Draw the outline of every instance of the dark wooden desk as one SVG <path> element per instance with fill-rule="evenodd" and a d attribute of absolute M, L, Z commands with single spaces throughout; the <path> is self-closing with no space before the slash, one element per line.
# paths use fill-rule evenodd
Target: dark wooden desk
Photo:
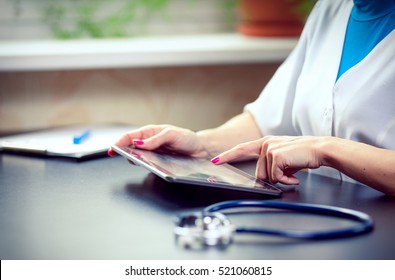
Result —
<path fill-rule="evenodd" d="M 232 245 L 225 250 L 213 248 L 199 251 L 186 250 L 177 246 L 174 241 L 173 230 L 173 218 L 181 212 L 197 210 L 212 203 L 232 199 L 268 199 L 258 195 L 196 186 L 168 184 L 141 168 L 131 166 L 122 158 L 104 158 L 81 162 L 57 159 L 33 158 L 15 155 L 0 154 L 0 259 L 7 259 L 277 259 L 395 259 L 395 200 L 365 186 L 343 183 L 303 173 L 298 174 L 302 181 L 301 186 L 286 192 L 280 200 L 298 202 L 316 203 L 350 208 L 368 213 L 375 220 L 375 229 L 372 233 L 358 237 L 321 241 L 303 241 L 255 236 L 238 236 Z M 231 218 L 233 222 L 273 226 L 300 224 L 310 227 L 334 222 L 324 218 L 297 217 L 293 214 L 239 215 Z M 241 168 L 249 171 L 253 170 L 253 164 L 242 164 Z"/>

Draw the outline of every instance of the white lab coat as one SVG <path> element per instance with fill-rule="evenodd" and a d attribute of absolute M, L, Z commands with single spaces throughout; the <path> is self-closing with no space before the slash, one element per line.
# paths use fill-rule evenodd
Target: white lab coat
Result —
<path fill-rule="evenodd" d="M 395 31 L 393 31 L 376 46 L 362 61 L 347 71 L 336 81 L 348 19 L 353 5 L 352 0 L 320 0 L 316 5 L 308 19 L 304 30 L 296 47 L 287 59 L 280 67 L 256 101 L 244 107 L 253 114 L 263 135 L 297 135 L 334 136 L 354 140 L 389 149 L 395 149 Z M 320 168 L 314 172 L 341 179 L 352 180 L 346 176 L 333 169 L 327 168 Z"/>

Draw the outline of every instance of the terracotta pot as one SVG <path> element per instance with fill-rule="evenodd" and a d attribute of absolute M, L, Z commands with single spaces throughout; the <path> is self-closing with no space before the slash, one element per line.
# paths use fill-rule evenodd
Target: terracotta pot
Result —
<path fill-rule="evenodd" d="M 288 37 L 299 36 L 303 28 L 304 22 L 303 17 L 296 12 L 296 8 L 300 1 L 301 0 L 239 0 L 239 9 L 238 9 L 240 21 L 237 30 L 241 33 L 250 36 L 261 36 L 284 37 Z"/>

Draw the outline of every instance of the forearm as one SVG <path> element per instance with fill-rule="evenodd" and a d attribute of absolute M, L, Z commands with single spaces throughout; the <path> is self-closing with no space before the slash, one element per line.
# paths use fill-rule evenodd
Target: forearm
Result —
<path fill-rule="evenodd" d="M 197 132 L 200 139 L 204 145 L 207 151 L 212 155 L 216 155 L 233 147 L 237 144 L 253 140 L 260 138 L 262 136 L 253 117 L 249 112 L 245 112 L 234 117 L 222 125 L 216 128 L 204 130 Z"/>
<path fill-rule="evenodd" d="M 332 137 L 330 137 L 328 141 L 324 141 L 322 152 L 323 165 L 329 166 L 337 169 L 343 173 L 384 193 L 391 195 L 395 195 L 395 151 L 382 149 L 369 145 L 349 140 Z"/>

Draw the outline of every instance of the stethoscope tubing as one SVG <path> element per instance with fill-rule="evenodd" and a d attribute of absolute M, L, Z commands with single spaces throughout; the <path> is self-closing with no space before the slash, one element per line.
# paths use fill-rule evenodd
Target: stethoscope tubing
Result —
<path fill-rule="evenodd" d="M 238 233 L 261 234 L 291 238 L 306 239 L 327 239 L 349 237 L 363 234 L 372 231 L 375 226 L 371 217 L 363 212 L 339 207 L 315 204 L 282 202 L 276 201 L 248 200 L 233 200 L 217 203 L 209 206 L 203 209 L 203 213 L 219 212 L 226 209 L 249 207 L 269 208 L 276 209 L 288 210 L 303 213 L 307 213 L 334 217 L 338 217 L 359 222 L 357 225 L 341 229 L 315 231 L 293 230 L 289 230 L 265 228 L 258 228 L 240 227 L 236 228 L 235 232 Z"/>

